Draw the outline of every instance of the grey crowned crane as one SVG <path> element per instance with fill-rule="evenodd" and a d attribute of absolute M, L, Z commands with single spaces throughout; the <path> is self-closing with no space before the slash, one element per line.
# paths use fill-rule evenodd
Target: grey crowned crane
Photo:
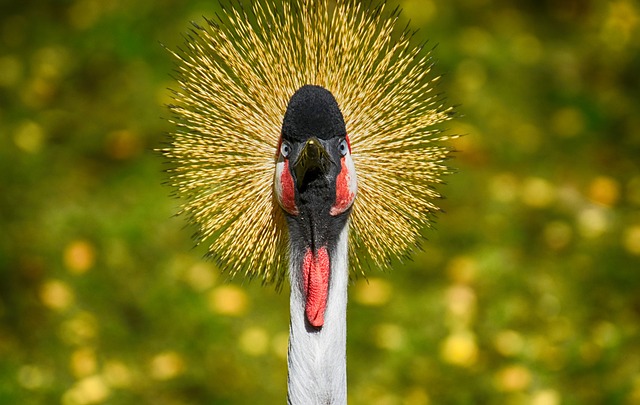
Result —
<path fill-rule="evenodd" d="M 209 252 L 223 270 L 280 287 L 288 274 L 290 286 L 290 318 L 288 364 L 288 403 L 293 405 L 346 404 L 346 321 L 348 279 L 362 275 L 367 267 L 386 268 L 392 259 L 408 254 L 421 238 L 421 231 L 430 225 L 439 195 L 434 188 L 448 172 L 445 162 L 451 151 L 441 143 L 450 138 L 435 126 L 453 116 L 433 87 L 438 78 L 431 73 L 430 53 L 421 46 L 413 46 L 408 30 L 394 36 L 399 11 L 385 13 L 384 4 L 370 11 L 356 1 L 293 0 L 277 5 L 270 0 L 256 0 L 248 11 L 236 4 L 202 26 L 195 23 L 186 37 L 184 48 L 174 52 L 179 89 L 174 91 L 175 104 L 170 106 L 176 129 L 163 153 L 171 163 L 170 182 L 185 200 L 181 210 L 199 229 L 198 241 L 209 241 Z"/>

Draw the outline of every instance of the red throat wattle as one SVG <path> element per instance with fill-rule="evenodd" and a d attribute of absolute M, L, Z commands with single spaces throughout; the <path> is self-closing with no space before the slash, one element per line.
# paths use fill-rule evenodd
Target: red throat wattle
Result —
<path fill-rule="evenodd" d="M 305 311 L 308 322 L 314 327 L 319 328 L 323 326 L 329 286 L 330 262 L 327 247 L 321 247 L 314 253 L 311 249 L 307 249 L 303 261 L 302 265 L 304 288 L 304 292 L 306 296 Z"/>

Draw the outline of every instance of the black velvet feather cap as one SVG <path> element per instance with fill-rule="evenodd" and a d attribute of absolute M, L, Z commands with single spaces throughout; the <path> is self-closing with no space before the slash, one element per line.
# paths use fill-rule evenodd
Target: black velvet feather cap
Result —
<path fill-rule="evenodd" d="M 294 93 L 289 102 L 283 119 L 282 134 L 284 139 L 294 142 L 304 142 L 312 136 L 325 140 L 346 135 L 346 128 L 343 116 L 333 95 L 323 87 L 311 85 L 304 85 Z"/>

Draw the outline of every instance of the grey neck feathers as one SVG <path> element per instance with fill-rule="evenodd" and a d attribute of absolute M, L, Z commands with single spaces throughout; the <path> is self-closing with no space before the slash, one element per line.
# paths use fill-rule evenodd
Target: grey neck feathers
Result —
<path fill-rule="evenodd" d="M 346 385 L 346 318 L 348 271 L 348 223 L 340 234 L 335 250 L 329 253 L 331 260 L 331 271 L 324 326 L 318 330 L 306 325 L 305 310 L 305 299 L 302 287 L 301 268 L 302 257 L 292 252 L 289 273 L 291 289 L 290 304 L 290 321 L 288 359 L 288 405 L 343 405 L 347 404 Z"/>

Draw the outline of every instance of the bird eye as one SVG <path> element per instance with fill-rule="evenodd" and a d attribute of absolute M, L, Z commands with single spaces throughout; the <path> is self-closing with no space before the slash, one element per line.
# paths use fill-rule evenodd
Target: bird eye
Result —
<path fill-rule="evenodd" d="M 342 139 L 338 147 L 339 150 L 342 156 L 346 156 L 346 155 L 348 151 L 348 145 L 346 139 Z"/>
<path fill-rule="evenodd" d="M 280 153 L 281 153 L 284 158 L 285 156 L 285 158 L 289 156 L 291 149 L 290 145 L 288 143 L 284 142 L 282 142 L 280 149 Z"/>

